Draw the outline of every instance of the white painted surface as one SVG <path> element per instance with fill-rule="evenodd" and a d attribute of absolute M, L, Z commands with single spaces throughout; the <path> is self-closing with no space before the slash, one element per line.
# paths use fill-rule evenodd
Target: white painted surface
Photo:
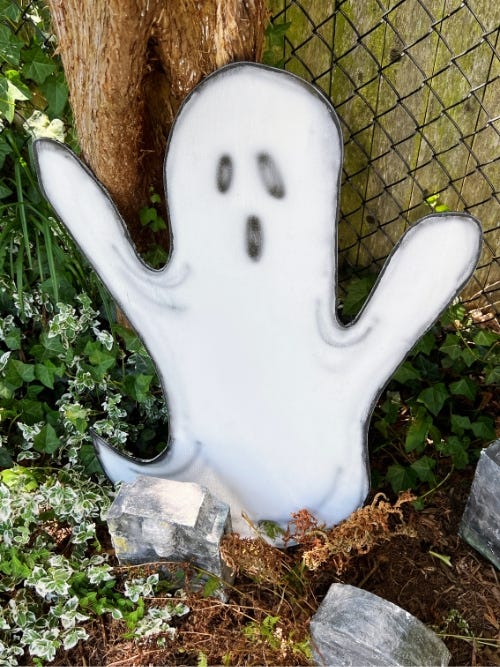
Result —
<path fill-rule="evenodd" d="M 269 519 L 286 524 L 291 513 L 305 507 L 329 524 L 342 520 L 361 504 L 368 493 L 366 430 L 375 398 L 415 342 L 430 326 L 471 275 L 479 253 L 481 234 L 477 221 L 463 214 L 428 216 L 408 231 L 391 255 L 366 307 L 353 325 L 344 328 L 335 317 L 335 229 L 342 142 L 336 117 L 328 101 L 310 85 L 284 72 L 246 63 L 229 66 L 206 79 L 184 103 L 173 129 L 166 160 L 166 189 L 175 249 L 164 270 L 152 271 L 139 260 L 109 197 L 68 150 L 53 141 L 35 143 L 40 177 L 47 198 L 143 339 L 160 372 L 171 414 L 172 445 L 169 453 L 148 464 L 124 458 L 99 440 L 98 451 L 106 472 L 115 482 L 144 474 L 200 483 L 231 505 L 234 529 L 247 531 L 240 517 L 242 509 L 254 520 Z"/>

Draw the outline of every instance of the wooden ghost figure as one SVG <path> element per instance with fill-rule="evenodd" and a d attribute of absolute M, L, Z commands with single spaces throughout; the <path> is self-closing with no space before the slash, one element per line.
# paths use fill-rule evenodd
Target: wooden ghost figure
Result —
<path fill-rule="evenodd" d="M 129 480 L 140 474 L 200 483 L 231 505 L 234 529 L 249 532 L 241 517 L 243 509 L 252 520 L 269 519 L 285 525 L 293 512 L 305 508 L 329 525 L 343 519 L 362 504 L 368 492 L 367 429 L 373 406 L 382 388 L 417 340 L 431 325 L 471 275 L 479 254 L 481 235 L 479 224 L 466 214 L 444 214 L 425 217 L 405 234 L 389 257 L 366 305 L 352 325 L 341 325 L 336 316 L 336 220 L 342 159 L 342 140 L 337 117 L 327 98 L 313 86 L 286 72 L 250 63 L 238 63 L 223 68 L 206 78 L 184 102 L 172 130 L 165 165 L 166 192 L 173 238 L 172 255 L 163 270 L 153 270 L 140 261 L 108 193 L 66 147 L 46 139 L 35 143 L 39 177 L 46 197 L 141 337 L 158 368 L 170 413 L 170 444 L 165 453 L 148 462 L 123 456 L 97 437 L 95 444 L 104 469 L 112 481 Z"/>

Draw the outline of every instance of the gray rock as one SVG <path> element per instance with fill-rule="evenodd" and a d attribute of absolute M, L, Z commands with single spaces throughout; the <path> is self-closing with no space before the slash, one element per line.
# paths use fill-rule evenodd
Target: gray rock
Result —
<path fill-rule="evenodd" d="M 482 450 L 476 470 L 469 497 L 462 519 L 459 531 L 461 537 L 486 558 L 492 562 L 496 568 L 500 570 L 500 440 L 496 440 L 488 447 Z"/>
<path fill-rule="evenodd" d="M 213 497 L 207 489 L 196 484 L 180 482 L 139 475 L 133 482 L 122 485 L 107 514 L 106 519 L 117 558 L 122 565 L 131 565 L 161 561 L 188 562 L 225 582 L 232 582 L 232 576 L 220 554 L 220 541 L 224 534 L 231 531 L 229 506 Z"/>
<path fill-rule="evenodd" d="M 333 584 L 310 624 L 313 655 L 317 665 L 357 666 L 415 666 L 448 665 L 451 656 L 443 642 L 421 622 L 403 609 L 371 593 L 349 585 Z"/>

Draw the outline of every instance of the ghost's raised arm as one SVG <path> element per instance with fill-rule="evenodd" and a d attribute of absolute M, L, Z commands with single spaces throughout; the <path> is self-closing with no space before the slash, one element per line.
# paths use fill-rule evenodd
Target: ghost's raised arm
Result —
<path fill-rule="evenodd" d="M 362 328 L 367 322 L 371 324 L 368 349 L 380 360 L 391 375 L 415 343 L 430 327 L 442 312 L 463 287 L 473 272 L 480 252 L 482 236 L 480 225 L 474 218 L 463 214 L 443 214 L 423 218 L 404 235 L 391 254 L 367 303 L 354 326 Z M 381 385 L 389 378 L 380 378 Z"/>
<path fill-rule="evenodd" d="M 53 140 L 42 139 L 35 142 L 34 147 L 37 170 L 44 194 L 78 246 L 88 259 L 116 300 L 128 314 L 135 311 L 134 305 L 146 298 L 154 298 L 155 286 L 165 288 L 165 279 L 161 272 L 150 270 L 138 256 L 121 217 L 108 194 L 91 173 L 67 147 Z M 147 292 L 144 288 L 146 283 L 150 288 Z"/>

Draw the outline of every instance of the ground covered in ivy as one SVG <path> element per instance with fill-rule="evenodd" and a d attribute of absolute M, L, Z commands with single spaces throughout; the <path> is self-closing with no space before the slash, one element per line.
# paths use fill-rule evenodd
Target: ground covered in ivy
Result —
<path fill-rule="evenodd" d="M 144 599 L 147 605 L 179 602 L 191 610 L 173 622 L 169 632 L 139 639 L 127 639 L 127 625 L 106 614 L 85 625 L 89 638 L 70 651 L 58 653 L 54 665 L 94 665 L 121 666 L 190 664 L 195 665 L 303 665 L 312 664 L 308 639 L 310 619 L 332 583 L 341 582 L 359 586 L 403 607 L 441 635 L 452 654 L 451 665 L 500 665 L 499 575 L 495 568 L 458 537 L 457 530 L 469 491 L 473 473 L 473 467 L 453 474 L 446 485 L 429 498 L 424 509 L 415 509 L 408 494 L 400 497 L 399 503 L 391 504 L 380 496 L 374 498 L 372 504 L 333 531 L 322 532 L 307 513 L 297 515 L 290 527 L 300 544 L 284 550 L 274 549 L 260 540 L 251 541 L 230 537 L 224 544 L 225 555 L 236 571 L 234 585 L 228 589 L 225 601 L 199 593 L 181 593 L 178 601 L 172 592 Z M 144 577 L 154 571 L 166 572 L 164 564 L 148 568 L 117 568 L 118 577 L 128 578 L 140 572 Z M 195 571 L 174 564 L 169 571 L 181 578 L 185 590 L 196 575 Z M 350 541 L 354 547 L 349 551 L 345 545 Z"/>
<path fill-rule="evenodd" d="M 459 539 L 457 533 L 481 449 L 500 436 L 498 384 L 500 380 L 500 339 L 496 326 L 477 324 L 463 305 L 455 304 L 415 347 L 389 384 L 374 411 L 369 435 L 373 493 L 365 507 L 331 530 L 319 525 L 305 510 L 290 518 L 289 548 L 276 549 L 257 536 L 251 541 L 228 535 L 222 550 L 236 577 L 224 600 L 211 595 L 221 582 L 210 580 L 193 592 L 201 574 L 188 564 L 151 564 L 146 567 L 119 567 L 103 517 L 115 493 L 97 464 L 89 434 L 90 427 L 119 448 L 132 439 L 135 454 L 148 457 L 164 447 L 168 417 L 151 360 L 134 334 L 98 312 L 85 294 L 76 296 L 72 304 L 53 304 L 39 291 L 24 293 L 22 303 L 9 281 L 0 282 L 0 304 L 5 314 L 0 329 L 0 667 L 15 665 L 217 665 L 312 665 L 309 622 L 332 583 L 341 582 L 359 586 L 401 606 L 437 632 L 451 650 L 453 665 L 500 665 L 500 588 L 496 569 Z"/>

